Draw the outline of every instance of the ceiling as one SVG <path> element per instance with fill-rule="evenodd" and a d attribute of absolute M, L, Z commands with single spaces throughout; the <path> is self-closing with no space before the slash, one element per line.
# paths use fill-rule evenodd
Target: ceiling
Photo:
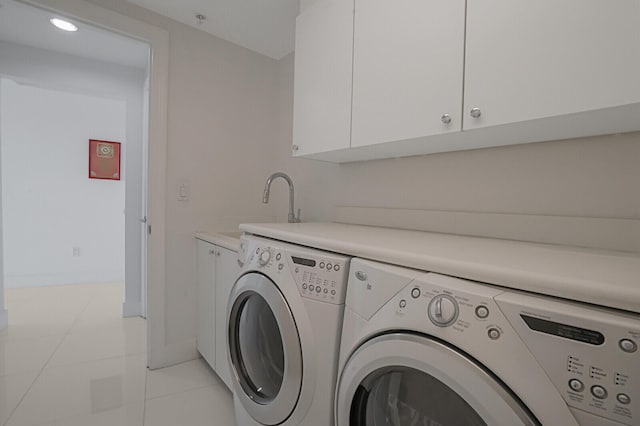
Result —
<path fill-rule="evenodd" d="M 52 26 L 48 20 L 54 17 L 66 18 L 56 14 L 12 0 L 0 0 L 0 40 L 21 44 L 62 53 L 109 62 L 131 67 L 146 68 L 148 60 L 149 46 L 142 42 L 89 25 L 71 20 L 80 29 L 76 32 L 72 33 L 62 31 Z"/>
<path fill-rule="evenodd" d="M 224 39 L 275 59 L 280 59 L 294 50 L 295 22 L 299 9 L 299 0 L 145 0 L 127 0 L 130 2 L 151 10 Z M 207 19 L 199 25 L 196 14 L 205 15 Z"/>

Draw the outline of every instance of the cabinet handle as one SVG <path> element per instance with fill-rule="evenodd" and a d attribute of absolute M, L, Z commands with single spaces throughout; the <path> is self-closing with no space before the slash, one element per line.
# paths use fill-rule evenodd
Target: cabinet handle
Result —
<path fill-rule="evenodd" d="M 209 254 L 211 255 L 215 254 L 215 250 L 213 249 L 209 249 Z"/>
<path fill-rule="evenodd" d="M 481 116 L 481 112 L 480 108 L 473 108 L 472 110 L 471 108 L 470 114 L 472 118 L 476 118 L 476 119 L 480 117 Z"/>
<path fill-rule="evenodd" d="M 299 146 L 294 144 L 292 147 L 292 149 L 294 152 L 299 150 Z"/>
<path fill-rule="evenodd" d="M 452 119 L 450 115 L 448 114 L 443 114 L 441 117 L 441 119 L 442 123 L 446 124 L 450 124 L 452 121 Z"/>

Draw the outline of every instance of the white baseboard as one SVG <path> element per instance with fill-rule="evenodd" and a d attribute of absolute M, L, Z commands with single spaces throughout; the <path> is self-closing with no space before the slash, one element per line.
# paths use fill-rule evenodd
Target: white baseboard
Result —
<path fill-rule="evenodd" d="M 0 311 L 0 330 L 5 329 L 8 325 L 8 311 L 4 309 Z"/>
<path fill-rule="evenodd" d="M 135 301 L 137 302 L 126 302 L 126 300 L 123 304 L 123 317 L 127 318 L 132 317 L 140 317 L 144 315 L 143 307 L 141 302 Z"/>
<path fill-rule="evenodd" d="M 333 222 L 404 229 L 513 240 L 550 244 L 566 245 L 589 248 L 633 252 L 640 252 L 640 220 L 634 219 L 602 218 L 493 213 L 488 213 L 389 208 L 337 206 L 334 210 Z"/>

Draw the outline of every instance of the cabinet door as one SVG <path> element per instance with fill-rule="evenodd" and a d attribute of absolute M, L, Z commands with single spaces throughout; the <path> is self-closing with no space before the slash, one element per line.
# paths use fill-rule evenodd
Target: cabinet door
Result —
<path fill-rule="evenodd" d="M 216 247 L 218 255 L 216 261 L 216 328 L 215 335 L 216 361 L 215 370 L 218 375 L 230 389 L 232 389 L 231 376 L 231 372 L 226 350 L 228 334 L 227 329 L 227 307 L 230 294 L 233 286 L 240 273 L 240 268 L 237 262 L 237 253 L 221 247 Z"/>
<path fill-rule="evenodd" d="M 200 353 L 213 369 L 215 366 L 215 307 L 215 246 L 209 243 L 200 240 L 196 240 L 196 269 L 197 291 L 197 348 Z"/>
<path fill-rule="evenodd" d="M 311 154 L 346 148 L 350 146 L 353 33 L 353 0 L 320 0 L 297 17 L 296 25 L 294 97 L 293 141 L 298 150 L 293 151 L 294 156 Z"/>
<path fill-rule="evenodd" d="M 601 0 L 468 0 L 466 43 L 464 129 L 471 129 L 574 113 L 640 102 L 640 0 L 619 0 L 614 2 Z M 471 118 L 470 110 L 477 107 L 480 111 L 479 118 Z"/>
<path fill-rule="evenodd" d="M 465 10 L 465 0 L 356 0 L 355 5 L 352 146 L 361 146 L 415 138 L 461 130 Z M 446 113 L 450 120 L 442 118 Z"/>

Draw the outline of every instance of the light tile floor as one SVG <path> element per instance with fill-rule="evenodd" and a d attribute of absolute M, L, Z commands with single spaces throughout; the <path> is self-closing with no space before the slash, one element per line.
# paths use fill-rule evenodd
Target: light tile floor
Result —
<path fill-rule="evenodd" d="M 140 318 L 121 318 L 124 285 L 116 284 L 74 285 L 5 290 L 10 326 L 0 332 L 0 426 L 235 426 L 231 394 L 205 362 L 200 359 L 167 368 L 151 371 L 146 369 L 146 344 L 145 321 Z"/>

